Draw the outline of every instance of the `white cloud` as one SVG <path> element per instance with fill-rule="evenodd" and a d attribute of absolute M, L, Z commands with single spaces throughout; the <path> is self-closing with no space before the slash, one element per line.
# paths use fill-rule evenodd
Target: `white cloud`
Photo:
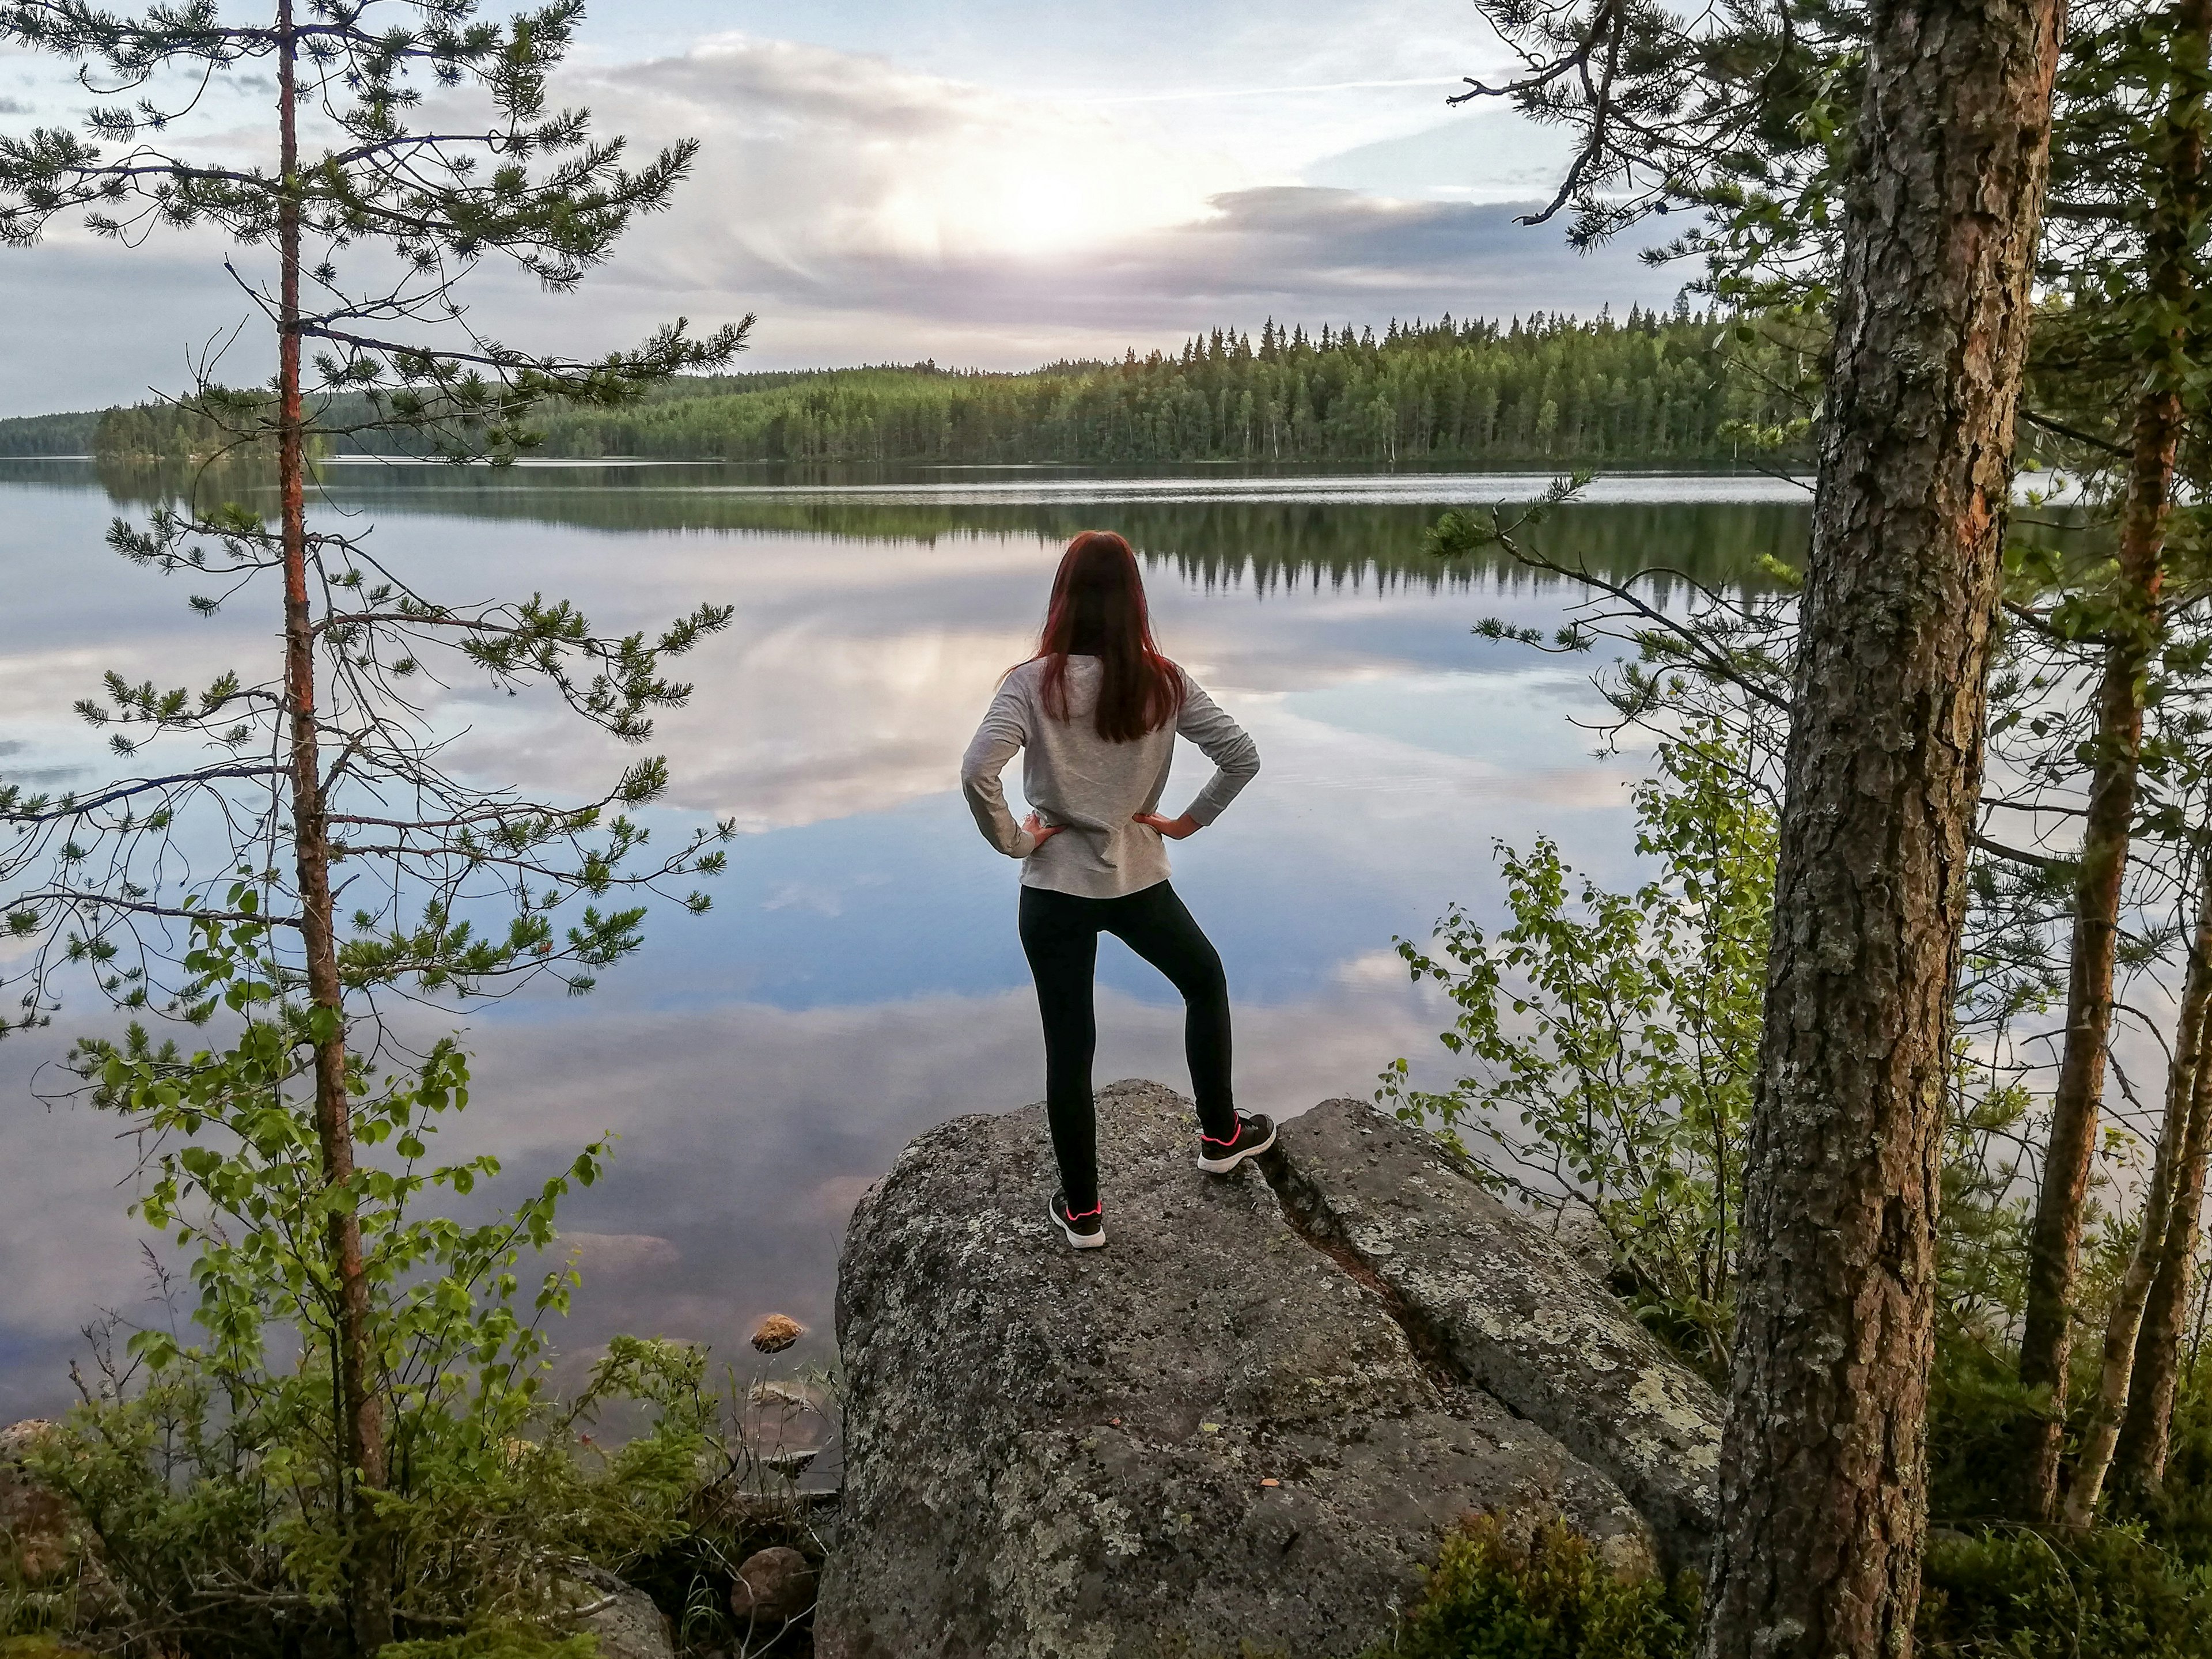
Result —
<path fill-rule="evenodd" d="M 720 275 L 684 257 L 735 247 L 764 266 L 805 280 L 829 260 L 855 258 L 927 262 L 1067 250 L 1194 216 L 1209 195 L 1243 181 L 1241 172 L 1222 158 L 1175 154 L 1132 138 L 1103 113 L 1015 98 L 981 87 L 902 69 L 884 59 L 790 42 L 732 35 L 709 39 L 685 56 L 610 71 L 581 88 L 612 126 L 659 143 L 690 136 L 702 141 L 700 170 L 675 216 L 690 234 L 675 244 L 665 276 L 678 282 Z"/>
<path fill-rule="evenodd" d="M 1032 100 L 821 47 L 726 36 L 681 58 L 606 71 L 578 87 L 609 125 L 658 143 L 689 133 L 702 140 L 696 176 L 671 216 L 639 227 L 612 279 L 626 302 L 717 316 L 739 305 L 763 313 L 762 356 L 771 362 L 939 356 L 992 367 L 1026 366 L 1043 356 L 1169 342 L 1212 321 L 1255 324 L 1262 315 L 1379 323 L 1390 315 L 1524 312 L 1670 299 L 1678 279 L 1646 270 L 1626 247 L 1583 258 L 1565 248 L 1558 228 L 1516 226 L 1514 208 L 1492 201 L 1405 200 L 1268 179 L 1218 153 L 1165 148 L 1115 106 Z M 1510 169 L 1475 195 L 1532 188 Z M 1448 164 L 1431 157 L 1426 196 Z"/>

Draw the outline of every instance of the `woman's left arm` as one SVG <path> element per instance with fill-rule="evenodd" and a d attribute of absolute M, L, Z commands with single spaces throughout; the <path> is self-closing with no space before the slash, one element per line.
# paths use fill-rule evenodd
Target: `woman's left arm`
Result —
<path fill-rule="evenodd" d="M 1255 740 L 1186 675 L 1185 696 L 1176 727 L 1180 735 L 1193 741 L 1215 764 L 1216 771 L 1179 819 L 1154 821 L 1158 815 L 1146 815 L 1141 818 L 1164 835 L 1178 840 L 1212 823 L 1260 770 L 1260 758 Z"/>

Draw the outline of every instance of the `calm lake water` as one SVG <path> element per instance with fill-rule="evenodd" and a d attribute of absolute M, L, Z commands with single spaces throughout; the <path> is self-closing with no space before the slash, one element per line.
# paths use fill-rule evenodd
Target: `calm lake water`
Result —
<path fill-rule="evenodd" d="M 758 469 L 583 465 L 488 471 L 332 466 L 320 510 L 374 522 L 379 554 L 447 599 L 568 595 L 605 626 L 644 628 L 708 599 L 736 605 L 736 624 L 688 660 L 696 700 L 659 726 L 675 784 L 660 823 L 733 816 L 743 830 L 707 918 L 656 915 L 643 955 L 610 972 L 589 1000 L 536 995 L 427 1018 L 421 1030 L 464 1029 L 477 1065 L 474 1103 L 447 1150 L 496 1146 L 519 1194 L 603 1129 L 620 1135 L 610 1176 L 562 1210 L 586 1285 L 558 1340 L 573 1364 L 618 1330 L 705 1340 L 732 1358 L 761 1315 L 781 1310 L 812 1328 L 803 1352 L 828 1353 L 836 1254 L 851 1204 L 913 1135 L 951 1115 L 1010 1109 L 1041 1094 L 1042 1048 L 1013 922 L 1018 869 L 981 842 L 957 792 L 957 761 L 1001 672 L 1030 651 L 1060 544 L 1080 527 L 1120 528 L 1142 550 L 1161 640 L 1257 738 L 1263 773 L 1216 827 L 1175 848 L 1177 886 L 1223 951 L 1237 1001 L 1240 1101 L 1279 1114 L 1372 1088 L 1395 1055 L 1440 1076 L 1443 1009 L 1406 983 L 1392 936 L 1422 935 L 1451 901 L 1495 914 L 1492 844 L 1553 835 L 1593 873 L 1618 881 L 1631 864 L 1626 794 L 1638 758 L 1592 757 L 1590 663 L 1472 638 L 1483 617 L 1550 625 L 1577 591 L 1497 567 L 1442 568 L 1420 553 L 1421 532 L 1442 504 L 1527 500 L 1547 479 L 1492 475 L 1109 478 L 1043 471 L 943 471 L 852 481 L 766 477 Z M 108 668 L 170 686 L 267 659 L 273 617 L 264 601 L 195 618 L 183 584 L 128 568 L 100 545 L 111 517 L 140 511 L 154 484 L 73 463 L 0 463 L 0 776 L 63 787 L 96 781 L 109 763 L 68 709 Z M 62 1405 L 79 1328 L 102 1309 L 156 1320 L 140 1229 L 124 1215 L 135 1170 L 112 1121 L 39 1097 L 71 1034 L 113 1024 L 82 995 L 46 1030 L 0 1045 L 0 1423 Z M 1712 582 L 1753 579 L 1758 555 L 1800 556 L 1808 522 L 1803 492 L 1759 477 L 1604 478 L 1541 530 L 1546 548 L 1617 574 L 1668 567 Z M 544 703 L 459 684 L 440 705 L 481 777 L 582 793 L 625 757 Z M 1178 1008 L 1164 985 L 1109 940 L 1101 953 L 1099 1081 L 1141 1073 L 1184 1088 Z M 1178 811 L 1205 769 L 1186 751 L 1169 798 Z"/>

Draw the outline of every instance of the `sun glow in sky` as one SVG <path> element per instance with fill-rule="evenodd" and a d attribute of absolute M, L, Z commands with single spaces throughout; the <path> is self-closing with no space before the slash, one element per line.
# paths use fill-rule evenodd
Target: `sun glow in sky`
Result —
<path fill-rule="evenodd" d="M 1277 319 L 1382 325 L 1392 316 L 1507 314 L 1669 301 L 1681 275 L 1641 267 L 1632 244 L 1581 258 L 1565 251 L 1558 228 L 1516 227 L 1511 206 L 1547 196 L 1562 160 L 1560 142 L 1498 106 L 1447 106 L 1460 76 L 1495 72 L 1500 52 L 1467 0 L 1135 0 L 1102 9 L 1046 0 L 819 0 L 802 9 L 755 0 L 604 0 L 586 18 L 557 93 L 641 149 L 696 137 L 701 157 L 672 213 L 639 223 L 580 304 L 488 267 L 475 279 L 476 305 L 510 337 L 593 349 L 630 343 L 675 313 L 703 325 L 758 313 L 750 365 L 765 368 L 922 359 L 993 368 L 1176 344 L 1196 330 Z M 228 330 L 245 310 L 211 238 L 161 232 L 132 252 L 59 226 L 38 249 L 0 252 L 0 415 L 129 400 L 179 378 L 186 347 Z M 0 133 L 76 118 L 84 100 L 64 64 L 0 53 Z M 180 140 L 252 155 L 265 126 L 265 88 L 251 77 L 208 100 Z M 258 375 L 249 337 L 226 373 Z"/>

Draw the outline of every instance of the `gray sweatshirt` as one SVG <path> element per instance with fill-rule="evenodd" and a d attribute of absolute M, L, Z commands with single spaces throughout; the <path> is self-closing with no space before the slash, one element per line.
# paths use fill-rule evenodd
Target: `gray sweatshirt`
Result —
<path fill-rule="evenodd" d="M 1186 811 L 1199 824 L 1210 824 L 1259 769 L 1258 750 L 1249 736 L 1184 673 L 1184 701 L 1176 722 L 1134 740 L 1114 744 L 1097 736 L 1093 719 L 1103 665 L 1096 657 L 1070 655 L 1066 683 L 1068 720 L 1051 719 L 1041 702 L 1043 662 L 1026 662 L 1007 677 L 966 752 L 962 770 L 963 790 L 983 835 L 1000 852 L 1025 861 L 1022 884 L 1091 898 L 1117 897 L 1165 881 L 1170 874 L 1164 839 L 1156 830 L 1132 822 L 1134 814 L 1156 812 L 1168 779 L 1177 733 L 1192 739 L 1218 769 Z M 1063 828 L 1041 845 L 1013 819 L 1005 800 L 1000 775 L 1018 750 L 1024 752 L 1024 793 L 1047 824 Z"/>

